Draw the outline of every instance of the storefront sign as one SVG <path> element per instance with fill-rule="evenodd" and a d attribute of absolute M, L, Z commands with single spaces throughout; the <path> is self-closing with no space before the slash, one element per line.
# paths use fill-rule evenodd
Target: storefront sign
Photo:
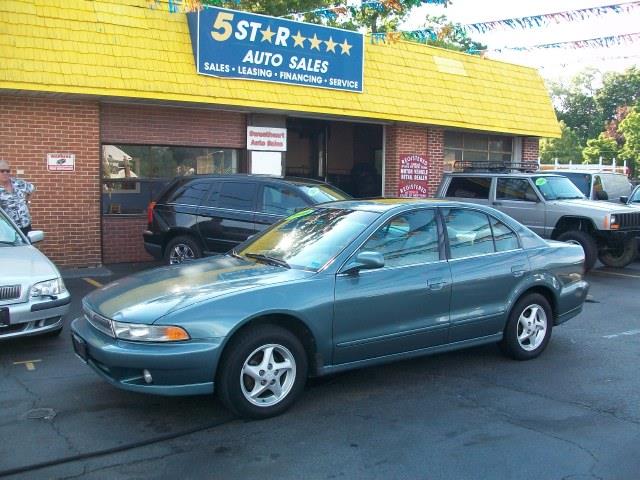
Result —
<path fill-rule="evenodd" d="M 355 32 L 215 7 L 206 7 L 201 11 L 188 14 L 189 25 L 197 70 L 201 74 L 219 77 L 267 81 L 358 92 L 362 92 L 364 39 L 362 34 Z"/>
<path fill-rule="evenodd" d="M 429 164 L 427 159 L 419 155 L 405 155 L 400 157 L 400 169 L 399 192 L 399 197 L 412 198 L 424 198 L 428 196 L 428 186 Z"/>
<path fill-rule="evenodd" d="M 247 128 L 247 149 L 250 150 L 276 151 L 281 152 L 287 150 L 287 132 L 286 128 L 257 127 L 249 126 Z"/>
<path fill-rule="evenodd" d="M 47 171 L 62 171 L 64 172 L 75 171 L 75 154 L 70 154 L 49 153 L 47 156 Z"/>

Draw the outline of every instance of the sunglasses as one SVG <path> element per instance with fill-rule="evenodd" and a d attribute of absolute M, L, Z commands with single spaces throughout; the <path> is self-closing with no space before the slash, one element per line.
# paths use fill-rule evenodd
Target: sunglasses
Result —
<path fill-rule="evenodd" d="M 8 169 L 2 169 L 1 168 L 0 173 L 10 173 L 10 170 Z"/>

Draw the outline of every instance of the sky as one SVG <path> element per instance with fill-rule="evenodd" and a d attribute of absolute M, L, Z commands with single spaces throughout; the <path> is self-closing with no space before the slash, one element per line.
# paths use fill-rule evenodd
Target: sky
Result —
<path fill-rule="evenodd" d="M 496 52 L 490 50 L 506 47 L 518 47 L 635 33 L 640 33 L 640 5 L 630 13 L 595 16 L 582 21 L 564 22 L 544 27 L 494 30 L 483 34 L 471 33 L 470 37 L 488 46 L 487 57 L 530 66 L 538 68 L 543 77 L 550 80 L 565 80 L 588 67 L 595 67 L 602 71 L 621 71 L 633 65 L 640 66 L 640 38 L 635 43 L 606 48 L 584 48 L 538 49 L 531 51 L 508 51 Z M 424 15 L 446 15 L 452 22 L 466 24 L 558 12 L 626 2 L 630 0 L 451 0 L 452 4 L 447 7 L 427 5 L 415 9 L 408 23 L 402 27 L 404 31 L 418 28 L 424 20 Z"/>

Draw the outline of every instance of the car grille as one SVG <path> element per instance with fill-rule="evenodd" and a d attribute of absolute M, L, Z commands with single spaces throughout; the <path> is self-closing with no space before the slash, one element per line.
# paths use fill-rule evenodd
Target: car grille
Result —
<path fill-rule="evenodd" d="M 9 286 L 0 286 L 0 300 L 9 300 L 16 299 L 20 298 L 21 292 L 21 285 L 11 285 Z"/>
<path fill-rule="evenodd" d="M 620 229 L 625 229 L 640 228 L 640 213 L 619 213 L 615 215 L 616 219 L 620 226 Z"/>
<path fill-rule="evenodd" d="M 112 326 L 110 320 L 86 308 L 84 310 L 84 315 L 88 322 L 96 329 L 109 336 L 114 337 Z"/>

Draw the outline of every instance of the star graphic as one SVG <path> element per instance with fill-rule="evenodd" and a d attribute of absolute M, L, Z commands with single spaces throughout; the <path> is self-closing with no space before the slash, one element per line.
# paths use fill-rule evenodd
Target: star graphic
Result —
<path fill-rule="evenodd" d="M 310 49 L 314 49 L 320 50 L 320 45 L 322 42 L 321 40 L 317 38 L 315 32 L 313 38 L 310 38 L 309 40 L 311 44 Z"/>
<path fill-rule="evenodd" d="M 262 37 L 262 41 L 267 41 L 271 43 L 272 43 L 272 38 L 275 33 L 270 30 L 270 25 L 269 27 L 268 25 L 266 30 L 261 30 Z"/>
<path fill-rule="evenodd" d="M 292 37 L 294 41 L 294 48 L 298 46 L 304 48 L 304 42 L 306 39 L 306 37 L 303 37 L 300 32 L 299 30 L 296 35 L 292 36 Z"/>
<path fill-rule="evenodd" d="M 342 52 L 340 53 L 350 55 L 350 50 L 352 47 L 352 45 L 348 44 L 347 40 L 345 39 L 343 43 L 339 45 L 342 50 Z"/>
<path fill-rule="evenodd" d="M 332 51 L 330 52 L 336 53 L 335 48 L 336 45 L 339 45 L 331 39 L 333 38 L 331 37 L 330 36 L 329 40 L 324 42 L 326 45 L 326 50 L 327 52 Z"/>

